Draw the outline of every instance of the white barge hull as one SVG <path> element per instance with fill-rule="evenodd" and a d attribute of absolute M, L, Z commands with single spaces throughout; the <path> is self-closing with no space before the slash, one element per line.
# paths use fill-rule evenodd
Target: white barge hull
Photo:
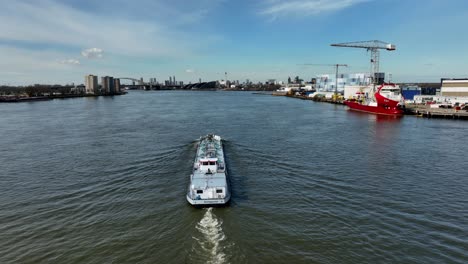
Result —
<path fill-rule="evenodd" d="M 190 183 L 187 190 L 186 198 L 189 203 L 193 205 L 222 205 L 228 203 L 231 195 L 230 188 L 225 160 L 223 145 L 220 137 L 216 135 L 208 135 L 201 138 L 198 145 L 192 173 L 190 176 Z"/>
<path fill-rule="evenodd" d="M 194 200 L 187 196 L 187 200 L 190 204 L 195 205 L 223 205 L 228 203 L 230 199 L 230 197 L 227 197 L 223 199 L 214 199 Z"/>

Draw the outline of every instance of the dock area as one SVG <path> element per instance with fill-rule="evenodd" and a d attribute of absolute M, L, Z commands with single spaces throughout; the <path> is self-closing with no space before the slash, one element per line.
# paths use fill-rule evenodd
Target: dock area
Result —
<path fill-rule="evenodd" d="M 464 120 L 468 120 L 468 110 L 459 109 L 453 108 L 431 108 L 430 105 L 414 104 L 407 104 L 405 107 L 405 115 L 412 115 L 420 117 L 429 118 L 451 119 Z M 317 102 L 322 102 L 334 104 L 343 104 L 343 100 L 335 100 L 323 97 L 309 97 L 301 95 L 282 95 L 284 96 L 304 100 L 309 100 Z M 279 96 L 279 94 L 271 94 L 275 96 Z"/>
<path fill-rule="evenodd" d="M 463 109 L 458 110 L 454 108 L 431 108 L 430 105 L 408 104 L 406 104 L 405 114 L 411 115 L 415 115 L 420 117 L 431 118 L 456 119 L 468 120 L 468 111 Z"/>
<path fill-rule="evenodd" d="M 319 97 L 311 97 L 300 95 L 282 95 L 284 96 L 298 99 L 305 100 L 309 100 L 317 102 L 322 102 L 336 104 L 344 104 L 342 99 L 335 100 L 331 98 Z M 275 96 L 279 96 L 281 95 L 277 95 Z M 274 96 L 276 95 L 274 94 L 273 94 Z"/>

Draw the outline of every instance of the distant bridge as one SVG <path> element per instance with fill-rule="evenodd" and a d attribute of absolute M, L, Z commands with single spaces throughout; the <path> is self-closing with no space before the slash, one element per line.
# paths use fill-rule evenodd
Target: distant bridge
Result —
<path fill-rule="evenodd" d="M 128 77 L 121 77 L 117 79 L 124 80 L 130 80 L 134 82 L 135 84 L 142 85 L 150 85 L 150 83 L 146 83 L 142 80 L 144 79 L 139 79 Z"/>

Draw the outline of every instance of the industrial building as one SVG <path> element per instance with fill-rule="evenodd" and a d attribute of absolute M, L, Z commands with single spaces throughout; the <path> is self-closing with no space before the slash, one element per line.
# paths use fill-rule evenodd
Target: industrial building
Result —
<path fill-rule="evenodd" d="M 365 94 L 370 92 L 372 88 L 372 79 L 369 73 L 351 73 L 347 74 L 338 74 L 338 82 L 335 74 L 323 74 L 317 76 L 315 86 L 317 91 L 321 92 L 321 94 L 326 94 L 323 92 L 329 92 L 334 93 L 335 89 L 335 86 L 337 86 L 336 92 L 343 94 L 346 99 L 356 98 L 358 94 Z"/>
<path fill-rule="evenodd" d="M 406 101 L 413 101 L 415 96 L 423 94 L 421 92 L 421 87 L 420 87 L 416 85 L 410 85 L 408 86 L 404 86 L 401 88 L 403 97 L 404 97 Z"/>
<path fill-rule="evenodd" d="M 414 103 L 422 103 L 431 102 L 439 104 L 448 104 L 452 105 L 457 103 L 462 104 L 468 103 L 468 78 L 460 79 L 455 79 L 441 78 L 441 86 L 440 91 L 433 95 L 427 95 L 423 94 L 414 96 Z"/>
<path fill-rule="evenodd" d="M 337 82 L 335 74 L 327 74 L 317 75 L 316 82 L 315 86 L 318 91 L 326 91 L 335 92 L 335 86 L 337 86 L 337 91 L 341 93 L 345 92 L 346 94 L 345 87 L 351 86 L 362 87 L 370 85 L 372 81 L 369 73 L 351 73 L 349 74 L 339 74 L 338 77 L 338 82 Z"/>
<path fill-rule="evenodd" d="M 442 80 L 441 78 L 441 87 L 440 94 L 441 96 L 458 97 L 468 97 L 468 79 L 447 79 L 443 78 Z"/>

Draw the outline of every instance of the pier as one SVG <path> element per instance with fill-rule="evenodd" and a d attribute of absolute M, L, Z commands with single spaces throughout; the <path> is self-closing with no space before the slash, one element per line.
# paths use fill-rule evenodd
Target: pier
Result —
<path fill-rule="evenodd" d="M 420 117 L 429 118 L 447 119 L 468 120 L 468 110 L 461 109 L 455 108 L 431 108 L 430 105 L 412 104 L 407 104 L 405 110 L 405 115 L 412 115 Z M 309 100 L 317 102 L 322 102 L 336 104 L 343 104 L 343 100 L 335 100 L 323 97 L 309 97 L 301 95 L 294 95 L 278 94 L 272 93 L 273 96 L 284 96 L 304 100 Z"/>
<path fill-rule="evenodd" d="M 419 117 L 432 118 L 455 119 L 468 120 L 468 111 L 460 109 L 452 108 L 431 108 L 430 105 L 416 105 L 411 104 L 406 106 L 405 114 L 411 115 L 415 115 Z"/>

